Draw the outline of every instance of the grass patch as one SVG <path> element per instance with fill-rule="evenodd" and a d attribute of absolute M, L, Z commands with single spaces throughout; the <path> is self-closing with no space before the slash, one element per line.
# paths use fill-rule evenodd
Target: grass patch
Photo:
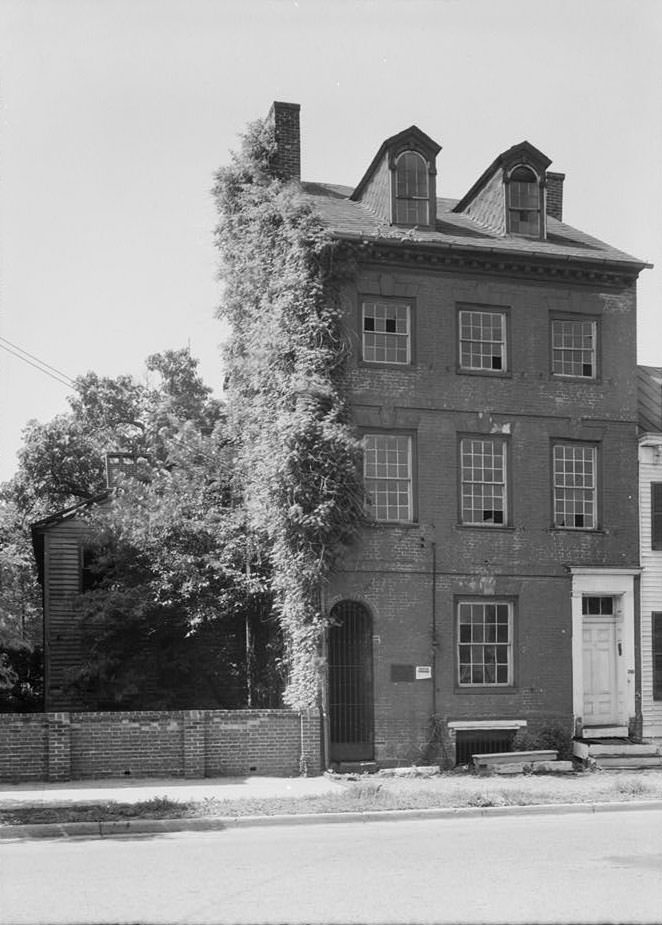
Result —
<path fill-rule="evenodd" d="M 558 777 L 554 775 L 506 778 L 478 778 L 472 775 L 443 774 L 427 779 L 365 777 L 355 781 L 345 781 L 342 790 L 328 794 L 278 798 L 245 798 L 234 800 L 208 798 L 198 801 L 176 801 L 165 796 L 135 803 L 97 803 L 59 804 L 5 808 L 0 805 L 0 825 L 41 823 L 98 822 L 133 819 L 194 818 L 218 816 L 295 815 L 310 813 L 332 813 L 443 808 L 543 805 L 650 800 L 662 800 L 662 771 L 649 770 L 637 772 L 604 771 Z"/>

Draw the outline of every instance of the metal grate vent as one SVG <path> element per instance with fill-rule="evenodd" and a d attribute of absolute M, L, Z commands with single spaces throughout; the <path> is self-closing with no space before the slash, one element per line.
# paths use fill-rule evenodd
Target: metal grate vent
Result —
<path fill-rule="evenodd" d="M 512 751 L 512 746 L 515 730 L 486 730 L 457 730 L 456 735 L 456 765 L 466 765 L 472 762 L 472 754 L 483 753 L 504 753 Z"/>

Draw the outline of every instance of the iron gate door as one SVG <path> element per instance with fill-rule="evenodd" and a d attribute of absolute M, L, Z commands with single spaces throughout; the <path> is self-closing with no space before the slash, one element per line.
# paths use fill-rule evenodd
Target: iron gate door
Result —
<path fill-rule="evenodd" d="M 332 762 L 373 760 L 374 755 L 374 712 L 373 689 L 372 624 L 371 617 L 366 607 L 359 603 L 351 601 L 344 601 L 335 605 L 331 611 L 332 626 L 329 631 L 328 661 L 330 731 L 330 757 Z"/>

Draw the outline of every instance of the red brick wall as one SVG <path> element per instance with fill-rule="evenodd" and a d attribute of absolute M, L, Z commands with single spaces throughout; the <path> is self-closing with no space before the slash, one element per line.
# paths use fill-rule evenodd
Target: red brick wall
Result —
<path fill-rule="evenodd" d="M 537 284 L 519 280 L 457 277 L 445 273 L 365 268 L 358 281 L 358 292 L 345 292 L 346 317 L 354 357 L 348 377 L 358 427 L 413 432 L 416 442 L 415 486 L 417 522 L 409 526 L 378 525 L 365 531 L 346 556 L 329 587 L 328 606 L 345 597 L 363 601 L 374 616 L 375 759 L 384 763 L 413 761 L 424 757 L 432 710 L 432 681 L 391 682 L 390 664 L 432 666 L 432 543 L 436 544 L 437 674 L 436 711 L 444 726 L 454 720 L 526 719 L 530 729 L 572 716 L 571 587 L 567 566 L 630 568 L 638 566 L 637 463 L 634 289 L 601 291 L 592 286 Z M 456 682 L 456 598 L 503 596 L 514 603 L 514 684 L 507 688 L 460 689 Z M 509 446 L 511 523 L 508 528 L 468 527 L 458 525 L 458 441 L 460 434 L 503 434 Z M 596 442 L 599 447 L 599 530 L 592 533 L 552 528 L 551 442 L 558 438 Z M 361 363 L 357 320 L 361 295 L 412 299 L 415 335 L 411 368 Z M 461 302 L 507 309 L 510 336 L 508 375 L 499 376 L 459 373 L 457 366 L 457 308 Z M 599 377 L 595 380 L 554 379 L 550 372 L 550 317 L 557 312 L 598 317 L 600 325 Z"/>
<path fill-rule="evenodd" d="M 546 199 L 546 210 L 548 215 L 560 221 L 563 219 L 563 185 L 566 174 L 547 171 L 546 177 L 547 182 Z"/>
<path fill-rule="evenodd" d="M 0 781 L 33 781 L 46 780 L 48 776 L 48 748 L 47 727 L 43 714 L 0 714 Z"/>
<path fill-rule="evenodd" d="M 233 775 L 289 776 L 299 774 L 302 769 L 314 775 L 321 772 L 319 714 L 272 710 L 247 711 L 203 711 L 100 713 L 0 714 L 0 781 L 58 780 L 121 777 L 195 777 Z M 302 728 L 305 751 L 301 754 Z"/>
<path fill-rule="evenodd" d="M 300 126 L 299 121 L 300 105 L 296 104 L 280 102 L 274 102 L 269 113 L 269 119 L 273 120 L 277 151 L 273 165 L 273 169 L 276 176 L 283 180 L 299 180 L 301 175 L 300 158 Z"/>

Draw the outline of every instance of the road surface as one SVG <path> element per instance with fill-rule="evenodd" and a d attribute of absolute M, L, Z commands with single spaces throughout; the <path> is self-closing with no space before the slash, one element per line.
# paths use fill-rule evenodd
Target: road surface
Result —
<path fill-rule="evenodd" d="M 319 923 L 388 922 L 662 922 L 662 810 L 612 813 L 420 820 L 233 829 L 218 832 L 94 839 L 0 842 L 0 923 L 156 922 Z"/>

